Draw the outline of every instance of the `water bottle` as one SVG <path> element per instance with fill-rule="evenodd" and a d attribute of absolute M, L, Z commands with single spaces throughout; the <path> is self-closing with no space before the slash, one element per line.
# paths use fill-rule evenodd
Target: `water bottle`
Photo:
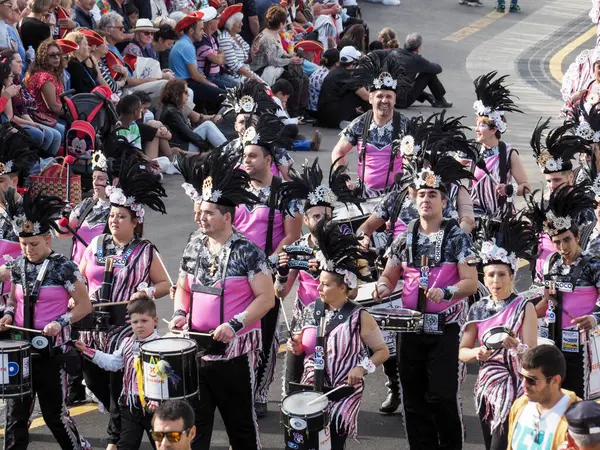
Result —
<path fill-rule="evenodd" d="M 35 60 L 35 51 L 31 45 L 30 45 L 27 50 L 26 53 L 26 58 L 28 62 L 31 62 Z"/>

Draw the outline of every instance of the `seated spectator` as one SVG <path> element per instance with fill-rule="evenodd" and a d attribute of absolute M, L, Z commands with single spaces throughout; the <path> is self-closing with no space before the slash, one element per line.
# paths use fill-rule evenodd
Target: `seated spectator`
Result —
<path fill-rule="evenodd" d="M 56 119 L 60 118 L 63 112 L 60 96 L 63 92 L 62 75 L 66 66 L 60 46 L 53 39 L 47 39 L 40 44 L 36 53 L 35 59 L 24 81 L 27 88 L 34 98 L 39 112 L 52 117 Z M 61 134 L 64 138 L 65 127 L 62 123 L 58 122 L 55 127 Z"/>
<path fill-rule="evenodd" d="M 235 79 L 228 75 L 223 73 L 222 69 L 225 65 L 225 57 L 224 52 L 220 49 L 216 39 L 216 35 L 219 21 L 219 17 L 216 9 L 211 7 L 200 10 L 203 14 L 204 30 L 204 35 L 199 44 L 196 51 L 198 69 L 213 83 L 223 89 L 234 88 L 238 83 Z"/>
<path fill-rule="evenodd" d="M 566 362 L 562 353 L 555 345 L 539 345 L 528 350 L 521 359 L 521 375 L 523 379 L 524 394 L 515 401 L 510 411 L 508 433 L 508 450 L 539 449 L 558 450 L 564 439 L 567 429 L 567 422 L 564 415 L 569 406 L 580 399 L 572 392 L 561 389 L 561 385 L 566 375 Z"/>
<path fill-rule="evenodd" d="M 219 21 L 218 26 L 221 31 L 218 37 L 218 44 L 225 57 L 225 63 L 224 68 L 237 82 L 241 82 L 247 78 L 258 78 L 251 70 L 247 63 L 250 53 L 250 45 L 244 40 L 240 34 L 243 24 L 242 4 L 239 3 L 228 7 L 224 10 Z"/>
<path fill-rule="evenodd" d="M 201 115 L 202 124 L 193 129 L 189 120 L 184 114 L 184 106 L 187 100 L 188 93 L 186 81 L 179 79 L 169 81 L 163 90 L 161 96 L 162 109 L 161 112 L 161 121 L 170 130 L 172 135 L 171 144 L 184 150 L 195 152 L 208 149 L 206 144 L 208 143 L 213 147 L 219 147 L 228 141 L 217 127 L 213 121 L 218 117 Z"/>
<path fill-rule="evenodd" d="M 134 39 L 130 41 L 123 51 L 123 55 L 133 55 L 137 57 L 144 57 L 158 60 L 158 56 L 154 50 L 152 44 L 154 40 L 154 36 L 158 29 L 154 27 L 149 19 L 140 19 L 136 22 L 136 26 L 131 30 L 134 35 Z"/>
<path fill-rule="evenodd" d="M 303 59 L 293 54 L 285 52 L 281 42 L 280 33 L 284 29 L 287 19 L 287 10 L 279 5 L 272 5 L 267 12 L 266 21 L 267 26 L 254 40 L 251 50 L 251 61 L 250 66 L 252 70 L 270 85 L 274 84 L 277 79 L 281 77 L 289 81 L 295 90 L 288 103 L 288 112 L 294 117 L 301 116 L 308 94 L 308 77 L 304 76 L 302 67 Z"/>
<path fill-rule="evenodd" d="M 133 3 L 137 8 L 139 12 L 139 18 L 148 19 L 154 21 L 157 17 L 164 16 L 168 14 L 167 4 L 166 6 L 165 0 L 133 0 Z"/>
<path fill-rule="evenodd" d="M 348 28 L 345 33 L 341 37 L 344 39 L 349 39 L 352 43 L 351 45 L 356 48 L 360 52 L 364 54 L 368 44 L 368 38 L 366 34 L 365 26 L 361 24 L 355 24 Z"/>
<path fill-rule="evenodd" d="M 6 41 L 8 45 L 1 45 L 1 47 L 12 49 L 19 52 L 22 59 L 23 65 L 22 64 L 23 71 L 20 77 L 24 76 L 29 64 L 28 57 L 20 35 L 16 28 L 21 19 L 21 10 L 20 10 L 17 2 L 16 1 L 12 3 L 12 9 L 4 8 L 5 10 L 4 21 L 6 25 Z M 35 55 L 31 54 L 32 58 Z M 1 29 L 0 33 L 2 33 Z"/>
<path fill-rule="evenodd" d="M 74 19 L 79 27 L 86 28 L 92 30 L 96 28 L 96 22 L 92 12 L 91 12 L 95 5 L 95 0 L 78 0 L 73 10 L 74 12 Z"/>
<path fill-rule="evenodd" d="M 406 75 L 413 84 L 412 92 L 407 95 L 398 95 L 396 105 L 399 108 L 407 108 L 417 101 L 421 103 L 428 101 L 433 107 L 448 108 L 453 104 L 445 99 L 446 91 L 438 77 L 442 71 L 442 67 L 438 64 L 430 62 L 421 55 L 422 43 L 422 36 L 416 33 L 412 33 L 407 36 L 403 49 L 393 49 L 389 57 L 394 57 L 399 59 L 405 67 Z M 427 86 L 432 93 L 424 92 Z"/>
<path fill-rule="evenodd" d="M 67 69 L 71 77 L 71 88 L 74 89 L 76 94 L 83 93 L 90 93 L 96 86 L 107 83 L 102 77 L 97 65 L 93 59 L 90 59 L 90 48 L 88 45 L 87 38 L 82 32 L 72 32 L 65 35 L 65 40 L 75 42 L 80 48 L 70 53 L 68 62 Z M 89 65 L 84 64 L 87 62 Z"/>
<path fill-rule="evenodd" d="M 122 88 L 124 87 L 128 73 L 127 68 L 123 67 L 113 67 L 120 75 L 117 80 L 111 73 L 106 62 L 106 56 L 108 52 L 108 46 L 104 37 L 101 33 L 91 30 L 83 29 L 79 31 L 86 36 L 90 50 L 90 57 L 86 62 L 86 67 L 92 67 L 91 64 L 95 64 L 99 73 L 103 80 L 102 84 L 106 84 L 111 90 L 115 94 L 120 97 L 122 93 Z"/>
<path fill-rule="evenodd" d="M 170 51 L 174 44 L 179 38 L 174 29 L 175 25 L 171 26 L 168 22 L 163 24 L 159 25 L 158 30 L 154 35 L 154 38 L 152 44 L 154 51 L 157 55 L 160 66 L 163 70 L 169 68 L 168 62 Z"/>
<path fill-rule="evenodd" d="M 57 5 L 57 0 L 53 0 L 51 10 L 55 12 L 56 16 L 56 28 L 53 32 L 53 38 L 62 38 L 69 32 L 78 27 L 78 24 L 73 19 L 73 9 L 75 5 L 75 0 L 59 0 Z M 59 15 L 59 10 L 63 14 Z"/>
<path fill-rule="evenodd" d="M 71 76 L 66 68 L 68 64 L 69 58 L 69 54 L 76 50 L 80 49 L 79 48 L 78 44 L 72 41 L 63 39 L 58 39 L 54 41 L 59 45 L 65 62 L 65 67 L 63 71 L 62 81 L 65 92 L 71 90 Z"/>
<path fill-rule="evenodd" d="M 565 450 L 596 450 L 600 449 L 600 405 L 597 400 L 590 400 L 573 403 L 567 410 L 565 416 L 568 426 L 568 430 Z"/>
<path fill-rule="evenodd" d="M 339 33 L 336 24 L 336 18 L 341 11 L 341 6 L 337 3 L 334 3 L 326 5 L 313 5 L 315 13 L 314 30 L 318 35 L 318 39 L 325 49 L 335 48 Z"/>
<path fill-rule="evenodd" d="M 309 78 L 309 86 L 308 109 L 312 117 L 315 117 L 318 109 L 318 102 L 321 89 L 324 80 L 331 70 L 339 66 L 339 62 L 340 52 L 335 48 L 326 51 L 321 55 L 320 66 Z"/>
<path fill-rule="evenodd" d="M 384 46 L 382 42 L 377 40 L 376 41 L 372 41 L 369 45 L 368 49 L 369 53 L 378 50 L 384 50 Z"/>
<path fill-rule="evenodd" d="M 182 34 L 180 39 L 176 42 L 171 50 L 169 57 L 169 67 L 174 73 L 176 78 L 184 79 L 192 90 L 196 101 L 196 110 L 202 110 L 203 108 L 211 112 L 217 112 L 220 106 L 225 91 L 212 82 L 207 79 L 206 75 L 198 70 L 195 43 L 199 43 L 202 39 L 204 35 L 202 18 L 203 14 L 199 12 L 193 14 L 189 14 L 178 22 L 176 29 L 177 32 Z"/>
<path fill-rule="evenodd" d="M 399 48 L 399 45 L 395 31 L 391 27 L 386 27 L 381 30 L 378 36 L 377 40 L 383 44 L 383 49 L 388 49 Z"/>
<path fill-rule="evenodd" d="M 124 2 L 122 6 L 124 15 L 127 19 L 128 25 L 127 32 L 130 33 L 136 26 L 140 16 L 139 11 L 135 4 L 131 2 Z"/>
<path fill-rule="evenodd" d="M 317 116 L 320 125 L 334 128 L 341 127 L 341 122 L 350 121 L 362 114 L 370 108 L 368 91 L 353 76 L 353 70 L 361 56 L 360 52 L 352 46 L 342 48 L 340 55 L 340 66 L 330 71 L 323 81 L 319 97 L 317 109 Z"/>
<path fill-rule="evenodd" d="M 52 0 L 29 0 L 28 6 L 31 11 L 21 22 L 19 29 L 24 48 L 26 49 L 30 46 L 37 52 L 39 45 L 45 40 L 51 37 L 51 31 L 50 27 L 46 21 L 46 15 L 50 10 Z"/>

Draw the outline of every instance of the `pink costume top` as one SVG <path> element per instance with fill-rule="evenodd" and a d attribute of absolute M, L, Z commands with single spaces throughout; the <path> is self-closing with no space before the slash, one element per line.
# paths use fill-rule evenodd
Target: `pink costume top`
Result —
<path fill-rule="evenodd" d="M 88 198 L 74 208 L 70 216 L 70 221 L 77 220 L 79 224 L 75 230 L 88 244 L 97 236 L 103 233 L 105 229 L 110 210 L 110 202 L 101 202 L 95 198 Z M 78 265 L 81 261 L 86 248 L 79 240 L 73 238 L 72 258 Z"/>
<path fill-rule="evenodd" d="M 190 329 L 202 332 L 212 331 L 221 324 L 235 318 L 243 322 L 243 314 L 255 298 L 251 285 L 252 277 L 261 272 L 270 274 L 264 254 L 258 247 L 236 231 L 229 240 L 221 249 L 214 260 L 206 246 L 206 236 L 199 230 L 192 234 L 184 251 L 181 266 L 180 278 L 192 294 L 190 305 Z M 231 359 L 249 353 L 253 354 L 261 347 L 260 321 L 246 325 L 236 335 L 233 341 L 228 344 L 224 355 L 204 355 L 203 359 L 212 360 Z M 221 296 L 199 292 L 191 287 L 195 285 L 217 288 L 223 288 L 223 320 L 221 320 L 220 312 Z M 214 261 L 218 261 L 216 270 L 214 270 Z M 225 270 L 224 285 L 222 282 L 224 269 Z"/>
<path fill-rule="evenodd" d="M 21 255 L 21 249 L 19 239 L 12 226 L 10 220 L 3 209 L 0 213 L 0 265 L 10 264 L 14 260 Z M 10 282 L 0 283 L 1 291 L 0 295 L 4 295 L 10 293 L 11 286 Z"/>
<path fill-rule="evenodd" d="M 315 301 L 319 296 L 318 289 L 320 272 L 310 272 L 303 270 L 298 270 L 298 277 L 297 275 L 298 285 L 293 310 L 292 328 L 294 328 L 294 324 L 300 319 L 304 308 Z M 310 243 L 309 239 L 310 233 L 304 235 L 297 241 L 292 244 L 294 246 L 310 247 Z"/>
<path fill-rule="evenodd" d="M 496 186 L 500 181 L 499 152 L 498 147 L 489 148 L 483 147 L 482 156 L 485 162 L 487 169 L 492 175 L 492 179 L 481 168 L 476 167 L 474 173 L 475 178 L 471 194 L 475 216 L 483 216 L 487 215 L 492 216 L 496 214 L 500 208 L 499 196 L 496 193 Z M 510 165 L 510 161 L 513 150 L 509 144 L 506 144 L 507 168 L 506 183 L 509 184 L 514 181 L 511 174 Z"/>

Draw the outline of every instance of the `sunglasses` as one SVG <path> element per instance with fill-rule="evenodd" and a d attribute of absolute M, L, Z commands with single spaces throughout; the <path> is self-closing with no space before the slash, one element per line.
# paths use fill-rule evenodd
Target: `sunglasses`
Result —
<path fill-rule="evenodd" d="M 60 57 L 60 53 L 50 53 L 47 55 L 49 59 L 50 58 Z"/>
<path fill-rule="evenodd" d="M 148 31 L 141 31 L 140 33 L 146 36 L 153 36 L 154 34 L 154 32 Z"/>
<path fill-rule="evenodd" d="M 114 27 L 109 27 L 111 28 L 123 31 L 126 28 L 123 26 L 112 26 Z"/>
<path fill-rule="evenodd" d="M 519 375 L 523 380 L 523 382 L 533 387 L 533 386 L 537 386 L 536 385 L 539 380 L 536 378 L 525 375 L 521 373 L 519 373 Z M 546 382 L 548 382 L 553 377 L 544 377 L 546 378 Z"/>
<path fill-rule="evenodd" d="M 159 431 L 151 431 L 151 435 L 152 439 L 156 442 L 161 442 L 166 437 L 169 442 L 179 442 L 183 434 L 187 434 L 190 429 L 187 429 L 180 432 L 178 431 L 161 432 Z"/>

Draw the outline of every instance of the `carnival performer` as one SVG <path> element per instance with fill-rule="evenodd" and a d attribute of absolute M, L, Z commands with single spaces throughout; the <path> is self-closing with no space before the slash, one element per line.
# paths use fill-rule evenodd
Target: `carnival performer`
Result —
<path fill-rule="evenodd" d="M 520 257 L 532 261 L 537 250 L 537 236 L 529 222 L 505 215 L 501 220 L 486 221 L 479 252 L 479 259 L 484 275 L 484 282 L 491 295 L 476 302 L 470 307 L 467 322 L 464 327 L 459 350 L 459 359 L 465 364 L 478 360 L 480 365 L 475 388 L 475 407 L 481 422 L 486 450 L 505 450 L 507 446 L 508 421 L 511 405 L 522 393 L 519 358 L 526 349 L 537 345 L 537 318 L 534 304 L 528 299 L 513 293 L 513 285 Z"/>
<path fill-rule="evenodd" d="M 149 167 L 132 152 L 121 164 L 117 185 L 106 187 L 106 194 L 111 206 L 108 221 L 109 232 L 93 238 L 84 253 L 80 267 L 83 275 L 87 281 L 92 302 L 111 303 L 127 301 L 139 288 L 147 288 L 154 298 L 160 298 L 169 293 L 171 285 L 166 270 L 154 245 L 141 237 L 146 207 L 162 213 L 166 212 L 162 197 L 167 196 L 157 176 L 149 172 Z M 104 406 L 110 410 L 111 418 L 108 427 L 109 450 L 119 441 L 120 417 L 118 401 L 123 385 L 123 376 L 121 372 L 109 372 L 84 360 L 83 372 L 86 385 Z M 110 327 L 104 331 L 80 331 L 80 338 L 89 348 L 112 354 L 125 338 L 133 334 L 126 312 L 126 304 L 106 307 L 110 315 Z M 123 138 L 118 138 L 111 144 L 117 147 L 110 152 L 130 152 L 132 146 Z"/>
<path fill-rule="evenodd" d="M 477 99 L 473 105 L 477 117 L 475 133 L 476 141 L 481 144 L 480 159 L 474 172 L 475 178 L 471 194 L 476 217 L 497 217 L 514 209 L 513 200 L 516 195 L 523 195 L 525 189 L 530 189 L 527 175 L 518 151 L 500 139 L 507 128 L 506 114 L 510 112 L 521 112 L 511 98 L 511 94 L 505 84 L 507 75 L 496 78 L 498 72 L 494 71 L 480 76 L 474 82 Z"/>
<path fill-rule="evenodd" d="M 595 221 L 582 227 L 583 232 L 589 233 L 589 237 L 587 240 L 587 244 L 583 248 L 585 253 L 600 257 L 600 175 L 597 175 L 592 186 L 592 191 L 594 194 L 597 205 L 594 211 L 595 215 Z"/>
<path fill-rule="evenodd" d="M 224 145 L 223 150 L 242 165 L 243 161 L 244 146 L 242 142 L 243 136 L 247 128 L 255 126 L 260 116 L 265 113 L 274 113 L 280 108 L 272 99 L 268 86 L 256 80 L 249 80 L 241 85 L 227 90 L 227 95 L 222 105 L 235 113 L 235 120 L 234 127 L 239 136 Z M 274 155 L 271 165 L 271 172 L 275 175 L 289 181 L 288 170 L 294 162 L 288 150 L 283 146 L 275 146 Z"/>
<path fill-rule="evenodd" d="M 596 256 L 583 253 L 580 244 L 580 233 L 576 218 L 585 208 L 594 208 L 596 203 L 585 188 L 579 186 L 573 187 L 565 186 L 552 192 L 547 202 L 543 197 L 537 202 L 535 198 L 536 191 L 527 198 L 529 218 L 539 231 L 543 230 L 548 234 L 556 250 L 545 262 L 543 272 L 545 292 L 544 297 L 536 306 L 537 316 L 544 319 L 544 326 L 540 327 L 540 336 L 552 339 L 563 353 L 567 366 L 567 375 L 562 385 L 564 389 L 575 392 L 578 397 L 585 399 L 599 397 L 600 392 L 591 392 L 589 384 L 589 377 L 591 370 L 591 344 L 589 331 L 600 323 L 600 315 L 596 302 L 599 296 L 600 280 L 600 259 Z"/>
<path fill-rule="evenodd" d="M 600 168 L 600 103 L 597 102 L 592 105 L 587 105 L 582 99 L 578 106 L 573 111 L 573 125 L 575 129 L 575 134 L 582 139 L 587 145 L 581 147 L 579 156 L 580 166 L 574 170 L 574 184 L 578 185 L 583 183 L 590 184 L 595 180 Z M 600 102 L 600 95 L 597 100 Z M 585 158 L 581 157 L 585 154 Z"/>
<path fill-rule="evenodd" d="M 316 158 L 311 166 L 306 160 L 301 173 L 292 168 L 289 173 L 292 181 L 283 184 L 280 193 L 280 202 L 282 210 L 298 201 L 302 202 L 303 220 L 309 232 L 292 244 L 284 248 L 279 255 L 275 287 L 275 295 L 283 300 L 290 293 L 297 279 L 298 283 L 293 310 L 293 316 L 290 326 L 294 330 L 304 309 L 319 297 L 318 288 L 320 271 L 310 266 L 309 262 L 318 249 L 316 233 L 317 226 L 322 220 L 330 221 L 333 215 L 334 204 L 339 203 L 359 205 L 362 200 L 354 195 L 347 185 L 351 178 L 344 172 L 348 169 L 344 166 L 330 167 L 328 185 L 323 184 L 323 173 Z M 285 360 L 284 392 L 288 393 L 288 382 L 300 382 L 303 370 L 304 354 L 296 355 L 288 348 Z M 303 251 L 304 255 L 295 254 L 296 249 Z M 302 260 L 304 266 L 294 265 Z"/>
<path fill-rule="evenodd" d="M 210 154 L 202 165 L 196 160 L 179 160 L 178 164 L 188 181 L 184 186 L 185 192 L 194 202 L 194 209 L 201 228 L 192 234 L 183 254 L 175 299 L 175 312 L 169 327 L 212 334 L 208 337 L 189 335 L 198 341 L 201 353 L 199 372 L 199 400 L 193 402 L 196 415 L 197 439 L 191 447 L 195 450 L 209 450 L 214 422 L 215 408 L 218 408 L 225 424 L 231 447 L 236 450 L 261 448 L 254 409 L 254 392 L 253 377 L 262 343 L 260 320 L 274 305 L 272 273 L 262 250 L 232 227 L 237 205 L 257 203 L 259 199 L 249 191 L 250 176 L 221 154 Z"/>
<path fill-rule="evenodd" d="M 414 167 L 405 166 L 407 183 L 413 183 L 417 191 L 416 204 L 420 217 L 410 223 L 406 232 L 397 236 L 389 250 L 386 268 L 377 283 L 373 296 L 380 299 L 389 297 L 403 276 L 402 299 L 403 307 L 423 313 L 423 333 L 400 333 L 397 348 L 406 432 L 412 450 L 429 450 L 442 448 L 441 443 L 447 448 L 462 448 L 463 430 L 459 399 L 459 392 L 462 369 L 458 361 L 459 334 L 468 313 L 467 297 L 477 292 L 477 270 L 468 264 L 474 253 L 471 235 L 463 231 L 454 219 L 444 219 L 442 213 L 450 185 L 472 177 L 472 173 L 453 157 L 446 154 L 438 154 L 434 146 L 425 169 L 424 160 L 420 159 Z"/>
<path fill-rule="evenodd" d="M 402 66 L 393 58 L 388 58 L 382 67 L 379 58 L 374 54 L 362 59 L 354 75 L 360 77 L 369 89 L 369 102 L 372 106 L 372 110 L 368 111 L 357 118 L 341 132 L 339 140 L 332 152 L 332 162 L 338 161 L 338 164 L 345 165 L 347 155 L 356 145 L 358 153 L 358 173 L 361 196 L 365 198 L 380 197 L 393 186 L 395 174 L 402 172 L 402 155 L 393 151 L 392 142 L 401 137 L 407 119 L 393 108 L 396 103 L 396 92 L 402 94 L 411 89 Z"/>
<path fill-rule="evenodd" d="M 367 259 L 356 238 L 350 234 L 343 234 L 337 225 L 322 220 L 317 226 L 315 232 L 319 249 L 316 256 L 321 271 L 318 289 L 319 297 L 304 309 L 289 344 L 296 355 L 306 354 L 301 383 L 305 385 L 315 385 L 315 350 L 317 331 L 322 317 L 325 322 L 325 367 L 324 382 L 328 389 L 346 385 L 354 386 L 347 397 L 333 401 L 330 397 L 329 411 L 330 417 L 331 446 L 332 450 L 343 450 L 347 437 L 357 438 L 358 430 L 358 416 L 364 390 L 364 375 L 372 373 L 389 357 L 389 351 L 380 330 L 372 316 L 363 308 L 348 299 L 352 290 L 357 288 L 359 279 L 366 281 L 370 278 Z"/>
<path fill-rule="evenodd" d="M 543 139 L 544 132 L 548 129 L 549 119 L 543 121 L 539 120 L 530 142 L 536 162 L 544 176 L 548 190 L 551 193 L 564 186 L 573 186 L 575 177 L 571 160 L 585 147 L 585 143 L 580 137 L 570 134 L 572 123 L 567 123 L 548 132 L 544 144 Z M 550 237 L 544 229 L 540 235 L 539 252 L 536 267 L 537 281 L 541 280 L 544 264 L 548 257 L 555 249 Z M 576 220 L 578 229 L 581 233 L 585 225 L 594 221 L 595 217 L 593 208 L 588 207 L 577 213 Z M 580 235 L 580 243 L 583 249 L 587 244 L 589 236 L 589 231 L 588 226 L 585 236 Z M 586 179 L 580 182 L 585 183 Z"/>
<path fill-rule="evenodd" d="M 243 168 L 252 179 L 247 190 L 260 199 L 258 203 L 246 205 L 242 204 L 237 206 L 233 224 L 240 233 L 264 250 L 265 254 L 275 265 L 284 245 L 291 245 L 300 238 L 302 223 L 300 204 L 296 201 L 290 201 L 281 212 L 279 199 L 282 180 L 272 174 L 271 169 L 273 150 L 276 146 L 286 145 L 286 140 L 281 135 L 282 125 L 278 117 L 272 114 L 263 114 L 255 125 L 247 128 L 242 139 L 244 148 Z M 263 347 L 256 375 L 255 409 L 258 417 L 263 417 L 267 412 L 268 391 L 274 377 L 276 358 L 279 341 L 277 325 L 280 306 L 279 302 L 275 302 L 274 308 L 262 318 L 261 326 Z"/>
<path fill-rule="evenodd" d="M 67 408 L 65 387 L 67 380 L 66 367 L 73 362 L 68 356 L 71 323 L 80 320 L 92 310 L 84 280 L 75 263 L 53 251 L 50 231 L 64 207 L 64 202 L 56 196 L 44 196 L 31 189 L 24 194 L 20 203 L 15 200 L 15 192 L 10 188 L 4 197 L 7 215 L 19 240 L 23 254 L 9 264 L 12 285 L 6 308 L 0 323 L 0 331 L 6 331 L 9 324 L 44 331 L 41 335 L 14 329 L 12 339 L 32 341 L 33 353 L 29 371 L 33 380 L 32 395 L 6 399 L 6 422 L 4 434 L 4 449 L 26 449 L 29 443 L 29 427 L 31 415 L 37 396 L 44 420 L 62 450 L 92 449 L 91 445 L 81 436 Z M 68 306 L 71 298 L 73 306 L 70 312 Z"/>

